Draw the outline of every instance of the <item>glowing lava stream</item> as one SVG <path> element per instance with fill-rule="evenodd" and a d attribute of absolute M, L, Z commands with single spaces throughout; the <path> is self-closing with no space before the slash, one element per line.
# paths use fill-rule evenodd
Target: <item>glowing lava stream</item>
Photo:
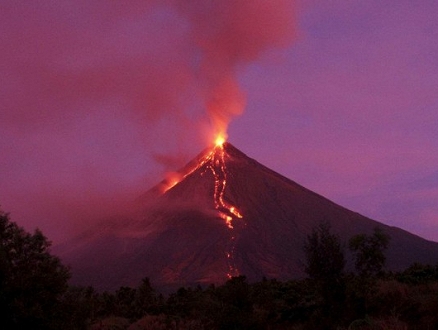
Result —
<path fill-rule="evenodd" d="M 220 217 L 225 220 L 227 225 L 230 230 L 234 229 L 232 222 L 234 218 L 244 218 L 242 216 L 235 206 L 228 204 L 224 199 L 224 195 L 227 183 L 227 174 L 225 162 L 225 154 L 223 144 L 225 139 L 218 139 L 209 163 L 206 167 L 211 170 L 215 180 L 214 195 L 215 208 L 219 211 Z M 238 276 L 239 272 L 235 264 L 234 257 L 235 243 L 236 241 L 235 236 L 232 232 L 228 248 L 226 254 L 228 265 L 228 271 L 227 276 L 230 278 L 234 276 Z"/>
<path fill-rule="evenodd" d="M 225 139 L 219 135 L 215 142 L 215 145 L 211 152 L 201 159 L 196 166 L 183 175 L 172 178 L 163 189 L 163 193 L 165 193 L 191 174 L 205 165 L 206 165 L 205 169 L 212 172 L 214 179 L 214 202 L 216 210 L 218 210 L 219 215 L 225 222 L 230 232 L 230 240 L 228 245 L 226 248 L 226 253 L 228 268 L 227 276 L 230 278 L 239 275 L 239 271 L 235 265 L 234 256 L 234 252 L 236 243 L 236 239 L 232 222 L 235 218 L 241 219 L 243 217 L 236 207 L 226 202 L 224 199 L 225 190 L 227 185 L 227 171 L 225 161 L 225 152 L 224 147 Z"/>
<path fill-rule="evenodd" d="M 222 143 L 215 147 L 216 152 L 213 153 L 210 164 L 206 167 L 211 170 L 213 175 L 215 179 L 215 183 L 214 196 L 215 207 L 219 212 L 220 216 L 226 221 L 227 226 L 231 229 L 233 229 L 233 226 L 231 222 L 233 220 L 233 216 L 237 218 L 241 218 L 243 217 L 236 208 L 236 207 L 229 204 L 224 201 L 224 195 L 227 183 L 226 171 L 225 162 L 225 155 Z"/>

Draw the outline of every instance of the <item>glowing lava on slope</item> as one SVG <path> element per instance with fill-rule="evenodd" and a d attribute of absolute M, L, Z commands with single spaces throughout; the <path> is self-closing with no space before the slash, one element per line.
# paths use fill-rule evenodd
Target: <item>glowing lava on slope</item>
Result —
<path fill-rule="evenodd" d="M 227 183 L 227 176 L 225 160 L 225 154 L 223 145 L 223 141 L 222 143 L 216 144 L 210 162 L 207 166 L 208 169 L 210 169 L 215 179 L 214 200 L 216 209 L 218 210 L 220 215 L 226 222 L 227 226 L 231 229 L 233 229 L 232 222 L 233 218 L 241 218 L 243 217 L 240 213 L 235 206 L 231 205 L 224 200 L 224 195 Z"/>
<path fill-rule="evenodd" d="M 232 230 L 234 229 L 232 222 L 236 218 L 242 219 L 243 217 L 236 207 L 228 203 L 224 199 L 224 195 L 227 184 L 227 173 L 225 159 L 225 153 L 223 145 L 226 139 L 221 136 L 218 136 L 214 150 L 207 168 L 211 170 L 215 180 L 214 198 L 215 206 L 218 211 L 221 218 L 224 219 L 229 229 Z M 230 279 L 233 276 L 238 276 L 239 272 L 235 264 L 234 257 L 235 243 L 236 241 L 235 236 L 232 232 L 226 254 L 228 263 L 228 271 L 227 275 Z"/>
<path fill-rule="evenodd" d="M 204 171 L 211 171 L 214 178 L 214 192 L 213 196 L 215 209 L 218 211 L 219 217 L 223 219 L 231 232 L 234 228 L 232 221 L 238 219 L 242 219 L 243 215 L 239 211 L 237 207 L 227 202 L 224 197 L 227 183 L 226 153 L 224 147 L 226 139 L 224 135 L 218 135 L 215 140 L 215 144 L 211 151 L 204 156 L 197 164 L 183 175 L 177 174 L 170 175 L 166 182 L 167 182 L 163 189 L 163 193 L 168 191 L 188 176 L 205 165 Z M 228 264 L 228 271 L 227 275 L 230 279 L 233 276 L 238 276 L 239 272 L 234 261 L 234 254 L 236 238 L 233 232 L 232 231 L 229 244 L 228 243 L 226 255 Z"/>

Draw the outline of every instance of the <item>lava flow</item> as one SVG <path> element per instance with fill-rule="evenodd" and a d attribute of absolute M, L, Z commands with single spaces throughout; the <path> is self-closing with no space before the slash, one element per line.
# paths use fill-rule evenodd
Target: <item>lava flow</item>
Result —
<path fill-rule="evenodd" d="M 226 169 L 224 144 L 225 140 L 221 135 L 216 140 L 216 145 L 212 153 L 209 158 L 209 162 L 206 168 L 210 169 L 214 177 L 215 182 L 214 191 L 214 199 L 215 207 L 219 212 L 220 217 L 224 219 L 229 229 L 232 230 L 234 229 L 232 222 L 235 218 L 241 219 L 243 217 L 236 207 L 226 202 L 224 199 L 225 190 L 227 185 L 227 171 Z M 234 233 L 231 233 L 231 235 L 226 254 L 228 265 L 228 271 L 227 276 L 230 278 L 234 276 L 238 276 L 239 272 L 235 264 L 234 255 L 236 240 Z"/>
<path fill-rule="evenodd" d="M 219 136 L 216 140 L 214 148 L 204 157 L 200 160 L 198 164 L 184 174 L 175 173 L 169 176 L 162 190 L 163 193 L 165 193 L 191 174 L 205 165 L 212 173 L 214 178 L 214 201 L 215 207 L 219 212 L 220 217 L 225 220 L 227 225 L 230 229 L 234 229 L 232 223 L 233 218 L 241 218 L 243 217 L 235 206 L 228 203 L 224 200 L 224 196 L 227 183 L 227 173 L 225 161 L 225 153 L 224 146 L 225 140 L 223 137 Z"/>
<path fill-rule="evenodd" d="M 226 254 L 228 265 L 228 271 L 227 275 L 230 279 L 233 276 L 238 276 L 239 272 L 234 261 L 234 254 L 236 239 L 234 232 L 233 220 L 244 218 L 237 208 L 237 207 L 227 202 L 224 197 L 227 184 L 227 171 L 225 159 L 226 157 L 226 153 L 224 148 L 225 138 L 219 134 L 215 141 L 215 145 L 208 154 L 201 159 L 194 167 L 187 171 L 184 175 L 176 174 L 169 178 L 166 185 L 163 190 L 163 193 L 165 193 L 188 176 L 205 165 L 204 171 L 210 170 L 214 178 L 214 192 L 213 196 L 215 209 L 218 211 L 219 215 L 225 222 L 230 231 L 231 234 L 228 246 L 226 248 Z"/>
<path fill-rule="evenodd" d="M 241 218 L 243 217 L 240 213 L 235 206 L 228 204 L 224 199 L 224 195 L 227 183 L 227 175 L 225 161 L 225 154 L 223 144 L 225 142 L 218 142 L 218 139 L 209 163 L 207 166 L 211 171 L 214 177 L 215 181 L 214 197 L 215 207 L 219 212 L 220 216 L 226 221 L 227 226 L 231 229 L 233 229 L 232 222 L 233 218 Z"/>

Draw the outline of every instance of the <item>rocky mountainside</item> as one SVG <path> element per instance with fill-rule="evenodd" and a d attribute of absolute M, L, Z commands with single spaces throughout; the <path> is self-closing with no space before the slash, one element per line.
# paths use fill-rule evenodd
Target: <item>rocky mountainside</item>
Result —
<path fill-rule="evenodd" d="M 100 289 L 115 289 L 123 285 L 137 286 L 142 278 L 149 277 L 154 285 L 161 287 L 173 287 L 198 284 L 221 283 L 231 276 L 245 275 L 252 281 L 260 280 L 263 276 L 282 280 L 303 277 L 303 244 L 311 229 L 322 222 L 329 222 L 333 231 L 346 243 L 351 236 L 360 233 L 371 233 L 376 226 L 391 236 L 390 246 L 387 252 L 387 269 L 402 270 L 415 262 L 436 264 L 438 260 L 438 243 L 428 241 L 398 228 L 385 225 L 344 208 L 284 177 L 248 157 L 228 142 L 207 149 L 182 169 L 147 192 L 140 200 L 144 206 L 140 215 L 129 219 L 104 224 L 59 247 L 57 252 L 67 264 L 71 265 L 75 284 L 92 285 Z"/>

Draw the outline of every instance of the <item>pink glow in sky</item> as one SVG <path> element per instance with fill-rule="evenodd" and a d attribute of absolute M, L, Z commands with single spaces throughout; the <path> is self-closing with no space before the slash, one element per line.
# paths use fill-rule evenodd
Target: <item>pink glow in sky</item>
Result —
<path fill-rule="evenodd" d="M 81 1 L 0 1 L 0 8 L 0 176 L 0 205 L 15 221 L 29 229 L 39 227 L 54 242 L 62 240 L 90 220 L 125 212 L 135 198 L 162 179 L 164 171 L 176 169 L 197 154 L 206 144 L 205 135 L 211 119 L 205 109 L 216 97 L 214 92 L 228 86 L 246 108 L 241 116 L 235 116 L 228 130 L 229 141 L 248 155 L 274 170 L 348 208 L 387 224 L 397 226 L 438 242 L 438 20 L 438 4 L 435 0 L 351 1 L 301 0 L 296 13 L 297 31 L 290 12 L 286 10 L 292 1 L 276 0 L 277 10 L 267 5 L 265 0 L 249 1 L 240 7 L 226 0 L 222 11 L 209 7 L 205 1 L 193 1 L 189 7 L 176 0 L 119 2 Z M 279 25 L 257 25 L 266 15 Z M 214 56 L 223 52 L 235 57 Z M 217 34 L 214 26 L 227 33 Z M 236 38 L 247 43 L 236 43 Z"/>

